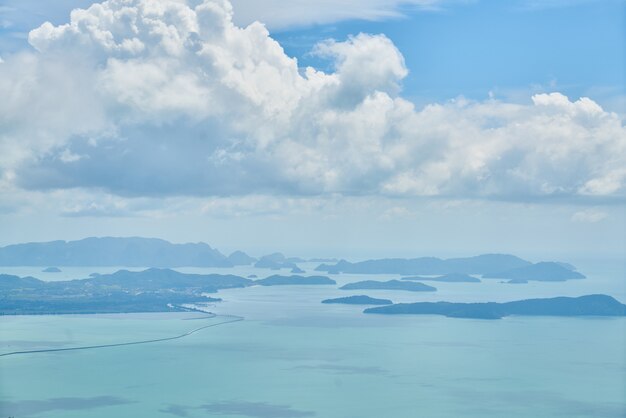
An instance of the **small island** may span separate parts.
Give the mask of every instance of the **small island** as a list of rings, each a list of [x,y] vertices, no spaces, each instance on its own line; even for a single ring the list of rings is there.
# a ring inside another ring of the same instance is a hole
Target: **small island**
[[[286,268],[293,269],[298,268],[296,263],[301,262],[306,262],[302,259],[297,257],[285,257],[283,253],[275,253],[263,256],[254,264],[254,267],[259,268],[267,268],[273,270],[278,270]]]
[[[540,299],[532,299],[501,303],[490,302],[484,303],[425,302],[396,304],[388,306],[364,309],[364,313],[375,314],[404,315],[408,314],[417,315],[441,315],[453,318],[498,319],[511,315],[532,316],[626,316],[626,306],[610,296],[598,294],[578,297],[560,297]]]
[[[470,283],[479,283],[482,281],[475,277],[471,276],[467,274],[459,273],[451,273],[445,275],[434,277],[413,276],[407,277],[403,277],[402,280],[433,281],[438,282],[459,283],[463,282]]]
[[[291,269],[291,273],[294,274],[301,274],[306,272],[300,268],[296,265]]]
[[[367,280],[369,281],[363,281],[346,284],[339,289],[346,290],[364,290],[368,289],[377,290],[400,290],[417,292],[428,291],[436,291],[436,288],[419,282],[392,280],[383,282],[379,281]]]
[[[303,276],[295,275],[289,276],[273,275],[262,279],[254,281],[254,284],[265,286],[292,285],[329,285],[336,284],[336,281],[324,276]]]
[[[62,270],[57,267],[48,267],[44,269],[43,268],[42,272],[47,273],[60,273]]]
[[[391,305],[393,302],[387,299],[380,299],[374,298],[364,295],[357,295],[355,296],[343,297],[339,298],[329,299],[324,300],[320,303],[329,304],[339,304],[362,305]]]

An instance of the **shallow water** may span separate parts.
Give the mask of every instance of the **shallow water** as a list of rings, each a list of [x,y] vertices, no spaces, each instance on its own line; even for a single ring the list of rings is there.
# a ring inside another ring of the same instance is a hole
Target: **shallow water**
[[[456,319],[433,316],[382,316],[361,314],[363,307],[319,304],[322,299],[359,293],[401,301],[436,300],[464,301],[521,299],[531,297],[608,293],[625,302],[624,277],[620,264],[600,264],[580,269],[589,279],[559,283],[502,284],[492,279],[477,283],[437,283],[438,293],[419,293],[388,291],[347,292],[332,286],[253,287],[219,292],[224,301],[208,308],[216,313],[245,316],[245,321],[217,326],[176,340],[142,345],[0,357],[0,417],[207,417],[373,417],[626,417],[626,318],[585,318],[511,317],[495,321]],[[164,337],[182,333],[219,318],[189,320],[203,315],[173,312],[169,314],[35,316],[0,317],[0,351],[24,347],[61,347]],[[267,275],[275,273],[251,268],[232,269],[180,269],[184,271]],[[372,276],[332,275],[340,284],[361,279],[391,279],[391,275]],[[63,270],[71,278],[83,277],[92,271],[107,272],[96,267]]]

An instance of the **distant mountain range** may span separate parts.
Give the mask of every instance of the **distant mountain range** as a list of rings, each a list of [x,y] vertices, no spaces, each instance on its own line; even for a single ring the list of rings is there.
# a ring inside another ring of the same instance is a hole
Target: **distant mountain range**
[[[161,239],[132,237],[128,238],[119,238],[111,237],[95,238],[91,237],[77,241],[57,241],[38,243],[30,243],[11,245],[0,248],[0,266],[116,266],[139,267],[228,267],[251,264],[257,260],[240,251],[235,252],[228,256],[204,243],[174,244]]]
[[[258,268],[266,268],[274,270],[287,269],[296,274],[304,272],[296,263],[312,261],[296,257],[287,257],[281,253],[275,253],[256,258],[241,251],[236,251],[227,256],[205,243],[174,244],[161,239],[133,237],[124,238],[116,237],[90,238],[74,241],[58,241],[18,244],[0,247],[0,266],[113,266],[166,268],[189,267],[228,267],[253,265]],[[472,257],[443,259],[432,257],[405,259],[399,258],[367,260],[353,263],[343,260],[330,264],[321,264],[314,270],[330,273],[419,275],[437,275],[436,281],[474,281],[479,280],[468,276],[474,274],[487,278],[499,278],[521,282],[530,280],[555,281],[584,278],[574,267],[566,263],[550,262],[532,263],[513,255],[501,254],[486,254]]]
[[[410,259],[402,259],[398,258],[369,260],[353,263],[343,260],[333,265],[329,264],[321,264],[314,270],[322,271],[332,274],[342,273],[361,274],[436,275],[441,277],[429,279],[436,281],[479,281],[467,275],[478,274],[485,278],[499,278],[512,280],[539,281],[560,281],[585,278],[585,276],[575,271],[575,267],[569,264],[556,262],[542,262],[534,264],[528,261],[512,255],[500,254],[486,254],[473,257],[444,259],[429,257]],[[408,277],[404,280],[429,280],[422,277]]]
[[[487,254],[472,257],[444,259],[432,257],[425,257],[409,259],[396,258],[368,260],[354,263],[342,260],[333,265],[327,264],[322,264],[315,269],[319,271],[325,271],[331,273],[373,274],[389,274],[412,275],[418,274],[433,275],[445,275],[453,273],[478,274],[493,274],[512,269],[528,266],[533,263],[512,255],[500,254]]]

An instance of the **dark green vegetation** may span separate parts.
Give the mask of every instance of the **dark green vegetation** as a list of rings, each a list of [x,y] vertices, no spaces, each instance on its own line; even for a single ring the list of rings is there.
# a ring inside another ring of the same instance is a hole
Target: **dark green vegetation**
[[[30,277],[22,278],[10,275],[0,275],[0,314],[41,314],[88,313],[145,312],[179,311],[188,310],[182,304],[204,303],[220,301],[220,299],[206,297],[206,293],[216,293],[219,289],[240,288],[256,285],[270,286],[279,285],[320,285],[337,284],[334,280],[321,276],[283,276],[275,275],[256,281],[234,275],[210,274],[189,274],[167,269],[153,268],[141,271],[120,270],[111,274],[93,274],[87,279],[66,281],[46,282]]]
[[[365,281],[350,283],[343,286],[339,289],[348,290],[373,289],[380,290],[402,290],[419,292],[420,291],[436,291],[436,287],[429,286],[422,283],[416,282],[393,280],[383,282],[368,280],[370,281]]]
[[[463,282],[479,283],[482,281],[475,277],[466,274],[458,273],[453,273],[435,277],[427,277],[419,276],[403,277],[402,280],[430,281],[443,282],[448,282],[452,283]]]
[[[264,286],[289,285],[328,285],[337,284],[334,280],[324,276],[310,276],[308,277],[295,275],[289,276],[272,275],[264,279],[257,280],[253,283]]]
[[[341,304],[364,305],[391,305],[393,302],[387,299],[380,299],[374,298],[364,295],[356,295],[358,296],[353,296],[323,300],[321,303],[328,304]]]
[[[575,279],[584,279],[585,276],[575,271],[573,267],[562,263],[550,262],[541,262],[539,263],[514,269],[494,274],[486,274],[482,277],[489,278],[501,278],[516,281],[512,283],[520,283],[524,281],[563,281]]]
[[[532,299],[503,303],[483,303],[420,302],[407,304],[400,304],[366,309],[364,313],[393,314],[443,315],[448,317],[486,319],[498,319],[511,315],[538,316],[626,316],[626,306],[610,296],[604,295],[589,295],[574,298],[570,297],[560,297],[541,299]]]
[[[31,277],[22,278],[9,275],[0,275],[0,314],[49,314],[74,313],[154,312],[186,310],[180,304],[220,301],[220,299],[205,297],[205,293],[215,293],[220,289],[245,287],[251,285],[252,281],[238,276],[211,274],[207,275],[187,274],[167,269],[149,269],[138,272],[122,270],[112,274],[98,275],[88,279],[52,282],[44,282]]]

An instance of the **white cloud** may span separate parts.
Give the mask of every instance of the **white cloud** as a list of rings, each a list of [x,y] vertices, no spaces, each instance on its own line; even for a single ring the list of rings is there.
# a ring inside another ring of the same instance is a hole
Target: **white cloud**
[[[235,15],[235,22],[240,25],[246,25],[257,20],[264,22],[272,29],[283,29],[296,26],[304,26],[318,24],[327,24],[345,20],[370,20],[375,21],[403,17],[405,8],[416,8],[424,10],[435,10],[443,0],[319,0],[315,1],[307,0],[293,0],[289,1],[275,0],[233,0]]]
[[[85,10],[73,10],[70,23],[58,26],[45,24],[30,33],[29,40],[39,52],[12,56],[0,68],[0,96],[11,98],[0,102],[0,168],[3,181],[29,189],[91,188],[125,196],[197,195],[206,196],[282,194],[288,196],[351,195],[433,196],[517,200],[559,197],[586,199],[602,198],[623,199],[626,194],[626,130],[619,115],[605,111],[590,98],[571,100],[560,93],[536,94],[528,105],[495,101],[473,102],[461,98],[419,109],[400,96],[401,83],[408,71],[401,53],[385,35],[358,34],[342,42],[332,40],[319,44],[313,51],[333,61],[334,71],[327,74],[312,68],[300,69],[296,60],[286,55],[262,24],[254,23],[242,28],[232,23],[232,6],[225,0],[109,0]]]
[[[593,209],[588,209],[575,212],[571,217],[572,222],[587,223],[596,223],[602,221],[608,217],[607,213],[598,209],[592,208]]]

